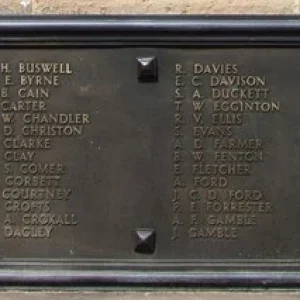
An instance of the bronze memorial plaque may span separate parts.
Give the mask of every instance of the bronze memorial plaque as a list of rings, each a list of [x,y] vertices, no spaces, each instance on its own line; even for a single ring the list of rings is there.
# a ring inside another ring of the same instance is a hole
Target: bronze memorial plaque
[[[300,50],[295,37],[290,36],[292,43],[280,40],[280,35],[275,35],[276,26],[284,28],[288,20],[239,20],[232,25],[229,19],[205,20],[195,19],[103,19],[70,19],[46,20],[15,19],[2,21],[0,60],[1,151],[0,280],[4,283],[76,283],[238,285],[295,285],[299,283],[300,237]],[[297,32],[300,23],[295,21],[291,31]],[[265,25],[271,32],[262,33]]]

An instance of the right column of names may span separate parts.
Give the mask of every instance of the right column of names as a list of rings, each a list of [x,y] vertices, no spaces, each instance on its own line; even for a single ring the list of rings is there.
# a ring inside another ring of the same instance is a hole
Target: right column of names
[[[181,71],[178,75],[178,62],[174,68],[182,83],[180,87],[182,94],[188,95],[185,100],[185,122],[193,138],[189,145],[183,145],[188,149],[183,157],[190,169],[192,181],[181,188],[181,192],[187,195],[187,202],[189,220],[185,220],[187,226],[189,238],[194,239],[198,238],[235,239],[239,237],[245,227],[254,227],[258,225],[263,215],[272,213],[272,203],[265,195],[259,186],[253,187],[257,182],[252,178],[259,170],[259,166],[263,164],[268,152],[266,148],[268,144],[260,135],[260,131],[254,126],[256,114],[277,114],[280,110],[280,102],[271,100],[271,93],[266,76],[244,73],[241,65],[232,63],[224,64],[205,64],[194,62],[192,68],[181,65]]]

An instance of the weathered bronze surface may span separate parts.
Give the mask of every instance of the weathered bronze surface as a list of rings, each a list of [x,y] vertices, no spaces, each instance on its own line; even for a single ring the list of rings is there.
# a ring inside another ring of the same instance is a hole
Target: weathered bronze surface
[[[174,260],[207,259],[299,259],[299,170],[300,166],[299,93],[300,54],[298,50],[272,49],[175,49],[136,48],[113,49],[66,50],[1,50],[1,127],[2,200],[1,219],[2,227],[0,255],[4,258],[86,258],[132,260],[143,259],[158,262],[162,259]],[[136,237],[138,230],[143,232],[141,239]]]

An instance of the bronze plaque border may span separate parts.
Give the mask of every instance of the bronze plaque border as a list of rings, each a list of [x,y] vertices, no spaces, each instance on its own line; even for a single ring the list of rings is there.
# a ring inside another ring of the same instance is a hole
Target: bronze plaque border
[[[111,16],[107,17],[93,16],[72,17],[68,16],[41,16],[31,17],[12,16],[0,18],[0,48],[13,48],[24,49],[54,48],[121,47],[135,46],[144,47],[161,47],[166,46],[178,48],[200,47],[253,47],[257,48],[264,47],[300,47],[300,18],[293,16],[132,16]],[[27,287],[50,286],[67,286],[71,287],[90,286],[96,287],[111,286],[136,286],[157,287],[166,286],[221,287],[300,287],[300,261],[296,260],[230,261],[207,261],[177,262],[175,267],[173,263],[166,261],[162,261],[158,264],[150,265],[143,261],[133,263],[126,261],[117,263],[113,261],[85,260],[75,261],[49,260],[45,261],[16,259],[16,260],[1,260],[0,265],[0,286],[23,286]]]

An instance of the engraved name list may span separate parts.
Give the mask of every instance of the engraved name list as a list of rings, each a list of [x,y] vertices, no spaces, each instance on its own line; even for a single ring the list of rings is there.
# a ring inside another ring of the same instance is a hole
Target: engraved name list
[[[252,130],[252,134],[245,136],[241,129],[247,125],[253,114],[277,114],[280,110],[280,102],[270,100],[271,91],[268,85],[268,77],[255,74],[244,74],[242,65],[235,63],[213,63],[207,64],[195,62],[191,65],[179,62],[174,65],[174,90],[172,99],[174,115],[173,158],[173,189],[171,197],[171,203],[173,212],[172,229],[173,235],[171,239],[175,242],[182,234],[187,236],[191,239],[237,239],[243,232],[245,228],[254,227],[258,225],[263,215],[272,213],[272,202],[264,196],[264,191],[259,187],[255,188],[247,186],[248,179],[255,175],[256,167],[262,165],[268,152],[268,142],[259,136],[259,131]],[[192,143],[185,136],[192,136]]]
[[[79,223],[77,215],[71,212],[56,209],[57,203],[71,201],[72,190],[63,184],[63,179],[68,173],[68,167],[65,162],[58,161],[45,161],[39,154],[52,151],[57,139],[65,138],[72,139],[82,135],[85,127],[90,124],[90,115],[85,113],[63,112],[57,112],[50,109],[53,89],[59,89],[62,84],[63,78],[71,77],[74,71],[70,63],[42,62],[27,61],[11,63],[4,62],[0,63],[1,81],[0,95],[1,99],[1,117],[3,125],[3,138],[2,142],[4,165],[4,187],[2,191],[3,207],[3,234],[6,239],[27,238],[37,238],[41,239],[53,237],[58,227],[75,226]]]

